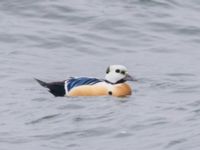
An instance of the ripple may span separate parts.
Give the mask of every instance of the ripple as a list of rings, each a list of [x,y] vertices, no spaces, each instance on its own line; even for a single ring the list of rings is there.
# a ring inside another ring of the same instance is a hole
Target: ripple
[[[70,134],[75,134],[78,132],[76,131],[66,131],[62,132],[58,133],[59,132],[48,134],[40,134],[31,136],[31,138],[34,138],[42,140],[49,140],[59,138],[65,136],[72,135]]]
[[[38,97],[40,98],[33,98],[32,101],[36,101],[40,102],[44,101],[48,101],[49,100],[43,97]]]
[[[84,106],[76,104],[66,104],[68,105],[58,107],[58,109],[62,109],[60,110],[65,109],[63,110],[68,109],[68,110],[71,109],[73,110],[80,109],[86,108]]]
[[[180,144],[186,142],[187,140],[183,138],[181,138],[179,139],[170,141],[167,146],[164,147],[166,148],[170,148]]]
[[[54,114],[52,115],[44,116],[40,118],[36,119],[26,123],[27,124],[35,124],[40,123],[44,121],[50,120],[58,117],[59,116],[61,115],[59,114]]]
[[[158,7],[167,8],[167,9],[171,8],[172,5],[170,4],[178,4],[176,2],[172,0],[168,1],[164,1],[160,2],[162,1],[152,0],[138,0],[139,3],[145,5],[149,6]]]
[[[114,136],[116,138],[122,138],[132,136],[132,134],[131,133],[124,130],[125,131],[120,131],[120,133],[119,133]]]
[[[169,75],[167,76],[178,77],[195,77],[195,75],[191,73],[170,73],[166,75]]]

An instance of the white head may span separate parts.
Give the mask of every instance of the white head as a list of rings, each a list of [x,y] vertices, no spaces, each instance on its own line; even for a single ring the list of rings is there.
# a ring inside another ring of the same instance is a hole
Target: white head
[[[113,83],[113,84],[118,83],[122,83],[128,81],[133,81],[133,78],[128,74],[127,69],[125,66],[121,65],[112,65],[108,67],[106,71],[106,75],[105,77],[106,81]]]

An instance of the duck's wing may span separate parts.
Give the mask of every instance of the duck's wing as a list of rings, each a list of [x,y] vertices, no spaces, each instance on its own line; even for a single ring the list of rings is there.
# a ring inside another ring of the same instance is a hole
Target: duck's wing
[[[83,77],[79,77],[81,78],[71,78],[65,82],[65,88],[68,92],[72,89],[79,86],[88,85],[93,85],[97,83],[102,82],[103,80],[95,78]]]
[[[53,94],[53,95],[57,97],[60,96],[65,96],[65,91],[64,84],[65,86],[65,81],[52,82],[48,83],[35,78],[35,79],[40,85],[49,89],[49,92]]]

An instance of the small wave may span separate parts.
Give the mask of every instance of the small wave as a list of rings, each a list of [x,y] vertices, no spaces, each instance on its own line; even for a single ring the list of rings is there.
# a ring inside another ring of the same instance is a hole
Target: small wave
[[[36,124],[44,121],[53,119],[58,117],[60,114],[52,114],[54,115],[50,115],[39,118],[26,123],[27,124]]]

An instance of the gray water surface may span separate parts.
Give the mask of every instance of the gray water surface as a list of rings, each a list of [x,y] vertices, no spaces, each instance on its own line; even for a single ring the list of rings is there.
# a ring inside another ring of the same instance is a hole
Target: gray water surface
[[[75,0],[69,0],[65,1],[59,0],[0,0],[0,106],[0,150],[7,150],[96,150],[196,150],[200,149],[200,73],[199,67],[200,63],[200,0]],[[34,76],[46,81],[62,80],[72,76],[92,76],[100,78],[104,78],[106,67],[111,64],[122,64],[128,67],[129,71],[139,81],[129,83],[133,88],[133,95],[126,98],[103,97],[55,98],[33,80]]]

